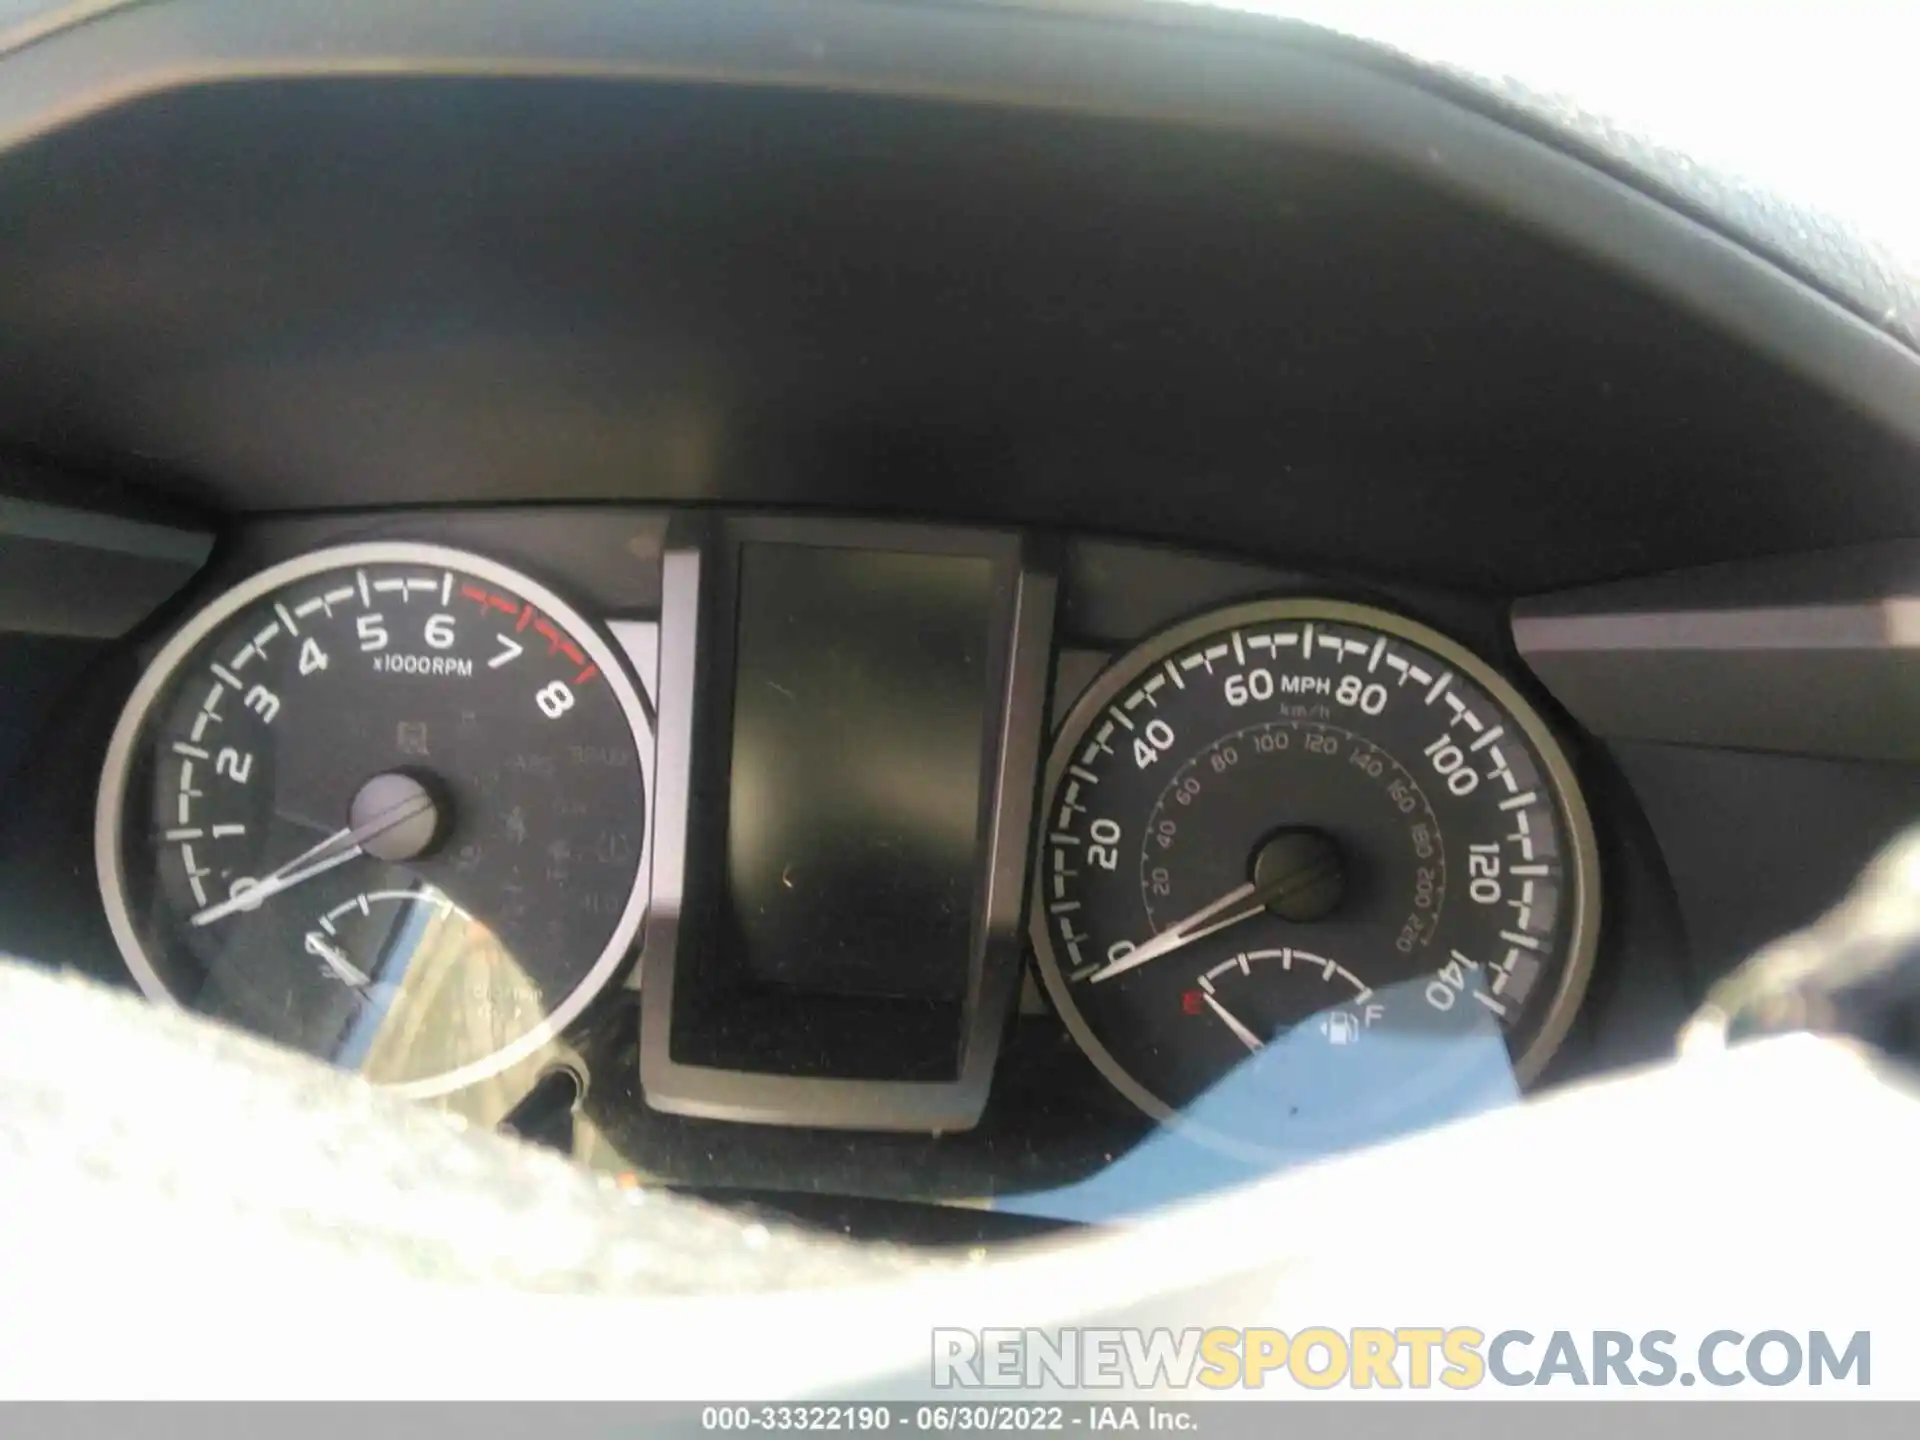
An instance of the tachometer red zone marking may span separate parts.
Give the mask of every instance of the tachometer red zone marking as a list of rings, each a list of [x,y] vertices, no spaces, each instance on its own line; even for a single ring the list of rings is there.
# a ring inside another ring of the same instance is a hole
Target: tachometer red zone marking
[[[597,665],[587,663],[585,655],[577,645],[530,604],[524,604],[508,596],[489,592],[467,584],[461,588],[461,596],[473,600],[483,609],[496,609],[508,614],[517,615],[516,632],[526,629],[529,625],[549,642],[549,654],[563,653],[572,662],[585,667],[574,678],[574,685],[583,684],[599,675]]]

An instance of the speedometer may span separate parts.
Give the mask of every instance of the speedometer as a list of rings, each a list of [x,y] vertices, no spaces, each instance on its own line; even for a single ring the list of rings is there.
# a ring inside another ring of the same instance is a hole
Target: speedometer
[[[136,687],[110,745],[97,811],[96,855],[109,921],[129,969],[149,997],[218,1017],[416,1096],[443,1095],[496,1074],[539,1049],[583,1010],[628,955],[645,900],[650,722],[616,652],[590,623],[534,579],[479,556],[434,546],[381,542],[323,550],[268,569],[211,602],[163,647]]]
[[[1279,1045],[1358,1058],[1397,1035],[1471,1029],[1502,1041],[1520,1083],[1534,1078],[1567,1032],[1596,948],[1598,890],[1593,832],[1570,765],[1543,718],[1489,666],[1438,633],[1382,610],[1323,600],[1288,599],[1220,611],[1165,632],[1114,663],[1078,702],[1060,730],[1049,765],[1031,925],[1048,994],[1085,1052],[1117,1089],[1155,1118],[1176,1119],[1252,1058]],[[1303,1097],[1270,1096],[1279,1111]]]

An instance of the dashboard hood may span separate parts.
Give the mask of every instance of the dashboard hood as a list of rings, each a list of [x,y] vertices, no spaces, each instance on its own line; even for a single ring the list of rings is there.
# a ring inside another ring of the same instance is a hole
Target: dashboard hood
[[[1851,1317],[1891,1352],[1920,1325],[1912,1301],[1920,1264],[1903,1245],[1908,1158],[1920,1140],[1920,1095],[1912,1075],[1843,1044],[1793,1036],[1611,1079],[1288,1175],[1113,1232],[965,1255],[850,1243],[663,1194],[622,1190],[547,1153],[483,1133],[207,1023],[8,966],[0,979],[0,1168],[14,1217],[0,1237],[12,1297],[5,1329],[22,1395],[325,1397],[336,1393],[342,1336],[364,1336],[370,1317],[408,1344],[360,1346],[353,1385],[375,1395],[480,1399],[546,1396],[561,1372],[574,1398],[928,1398],[933,1330],[1001,1325],[1340,1326],[1405,1315],[1485,1328],[1532,1323],[1544,1333],[1569,1294],[1630,1330],[1749,1320],[1764,1325],[1787,1294],[1807,1313]],[[198,1363],[142,1359],[150,1327],[174,1324],[180,1294],[218,1320]],[[107,1308],[70,1283],[72,1250],[48,1238],[82,1235],[120,1297]],[[113,1053],[148,1077],[131,1094],[100,1071],[63,1065],[75,1053]],[[1789,1227],[1766,1197],[1786,1193],[1819,1225]],[[470,1364],[503,1335],[515,1336],[513,1365]],[[630,1365],[577,1365],[617,1346]]]

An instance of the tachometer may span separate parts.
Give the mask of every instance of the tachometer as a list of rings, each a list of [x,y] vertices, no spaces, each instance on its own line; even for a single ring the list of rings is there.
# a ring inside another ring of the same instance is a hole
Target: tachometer
[[[535,1051],[580,1013],[626,957],[643,912],[652,734],[642,703],[609,643],[557,595],[513,570],[465,552],[409,543],[370,543],[321,551],[271,568],[214,601],[171,638],[141,679],[112,739],[97,810],[96,856],[111,927],[128,966],[148,996],[227,1020],[420,1097],[446,1093],[496,1073]]]
[[[1062,725],[1049,765],[1032,915],[1033,938],[1048,994],[1090,1059],[1123,1094],[1156,1118],[1177,1118],[1227,1076],[1276,1043],[1359,1056],[1388,1033],[1433,1035],[1457,1023],[1503,1039],[1520,1081],[1534,1077],[1562,1039],[1585,986],[1597,932],[1597,876],[1592,829],[1569,763],[1543,719],[1489,666],[1433,631],[1381,610],[1321,600],[1281,600],[1225,610],[1174,628],[1113,663]]]

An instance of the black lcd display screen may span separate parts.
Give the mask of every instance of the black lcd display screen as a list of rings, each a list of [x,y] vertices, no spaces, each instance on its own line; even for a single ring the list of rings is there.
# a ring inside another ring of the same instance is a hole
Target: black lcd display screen
[[[735,671],[721,942],[736,973],[766,987],[818,996],[956,1002],[966,995],[991,714],[990,659],[995,589],[995,565],[988,557],[747,542],[739,550]]]

